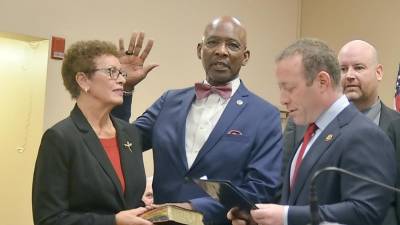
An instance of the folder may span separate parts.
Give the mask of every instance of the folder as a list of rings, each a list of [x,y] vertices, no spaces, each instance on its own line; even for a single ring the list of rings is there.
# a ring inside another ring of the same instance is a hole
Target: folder
[[[201,188],[209,195],[223,205],[228,210],[232,208],[237,207],[241,210],[249,213],[251,209],[257,209],[255,203],[249,199],[242,191],[234,185],[228,180],[221,180],[209,179],[207,180],[195,178],[190,179],[195,183]]]

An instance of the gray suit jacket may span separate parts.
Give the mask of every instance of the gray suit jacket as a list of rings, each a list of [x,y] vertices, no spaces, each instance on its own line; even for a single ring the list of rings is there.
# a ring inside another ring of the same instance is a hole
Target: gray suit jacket
[[[359,112],[353,105],[349,105],[326,127],[311,146],[308,153],[304,158],[297,177],[296,185],[289,191],[289,170],[286,171],[283,183],[281,204],[290,205],[288,213],[288,224],[304,225],[310,222],[309,201],[309,189],[311,178],[315,172],[328,166],[333,166],[345,169],[381,182],[391,185],[395,185],[396,169],[394,149],[389,139],[385,133]],[[381,224],[393,197],[391,192],[376,185],[344,175],[335,173],[331,173],[320,176],[316,183],[316,187],[319,203],[319,214],[322,220],[352,225],[374,225]],[[295,152],[291,151],[289,163],[293,160]],[[365,139],[371,140],[366,143]]]
[[[400,164],[400,113],[397,112],[391,109],[386,106],[381,101],[381,110],[379,122],[379,126],[391,139],[395,146],[397,163]],[[290,168],[289,161],[289,157],[294,150],[295,152],[301,142],[306,129],[306,126],[299,126],[295,124],[291,118],[289,118],[284,133],[283,154],[282,175],[284,175],[287,168]],[[382,225],[398,225],[397,221],[400,221],[400,194],[396,196],[396,200],[393,206],[389,210],[387,215]],[[400,177],[398,177],[398,181],[396,186],[399,187],[400,185]],[[394,122],[396,120],[399,122]],[[397,175],[400,176],[400,173]]]

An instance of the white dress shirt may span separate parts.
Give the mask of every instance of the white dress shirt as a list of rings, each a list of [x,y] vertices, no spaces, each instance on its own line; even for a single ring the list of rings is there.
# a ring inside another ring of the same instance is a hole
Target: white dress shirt
[[[185,144],[187,163],[189,168],[191,167],[200,150],[208,138],[218,121],[228,103],[230,98],[226,100],[216,93],[212,93],[207,97],[200,100],[196,99],[192,104],[191,108],[188,114],[186,121]],[[230,82],[231,84],[232,90],[231,97],[235,93],[238,88],[240,84],[240,79],[236,78]],[[204,83],[209,84],[205,80]]]

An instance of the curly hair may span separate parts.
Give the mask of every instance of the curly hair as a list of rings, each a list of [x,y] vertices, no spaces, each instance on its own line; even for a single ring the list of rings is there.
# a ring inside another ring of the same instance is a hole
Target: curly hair
[[[321,40],[309,38],[305,38],[297,41],[282,51],[280,55],[276,58],[276,62],[282,61],[282,60],[295,55],[302,55],[302,61],[306,78],[308,84],[311,84],[314,79],[319,72],[324,71],[328,73],[333,81],[333,87],[337,88],[340,83],[340,68],[335,52],[329,48],[327,44]]]
[[[76,42],[70,46],[65,55],[62,66],[62,72],[61,70],[64,85],[66,89],[70,92],[72,98],[76,99],[80,93],[80,87],[76,81],[75,77],[78,72],[85,72],[90,78],[91,74],[90,71],[94,70],[96,66],[94,60],[98,57],[104,55],[111,55],[117,57],[119,54],[117,48],[113,43],[104,41],[94,40],[88,41],[80,41]]]

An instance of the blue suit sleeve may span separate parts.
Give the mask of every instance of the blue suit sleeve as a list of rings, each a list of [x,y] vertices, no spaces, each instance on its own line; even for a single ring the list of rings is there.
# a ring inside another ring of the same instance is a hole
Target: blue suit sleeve
[[[169,92],[167,91],[145,111],[142,115],[137,118],[135,122],[134,122],[137,127],[142,131],[144,139],[143,141],[143,145],[145,149],[149,149],[152,148],[152,139],[153,129],[159,114],[162,108],[166,98]]]
[[[282,181],[281,173],[282,165],[282,133],[280,121],[280,113],[275,109],[273,112],[269,112],[256,124],[258,124],[255,142],[247,160],[247,168],[243,171],[245,175],[243,180],[239,187],[250,199],[257,203],[265,202],[269,203],[273,203],[277,201],[276,196],[281,187]]]
[[[203,221],[206,225],[219,224],[225,224],[227,220],[226,216],[227,212],[227,210],[220,204],[215,200],[210,197],[204,197],[200,198],[192,199],[190,201],[193,209],[202,213],[204,217]]]
[[[123,104],[115,107],[111,112],[112,115],[118,118],[128,122],[129,122],[131,115],[132,95],[126,96],[124,94],[123,99]]]

